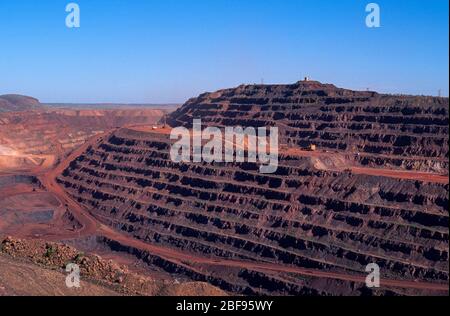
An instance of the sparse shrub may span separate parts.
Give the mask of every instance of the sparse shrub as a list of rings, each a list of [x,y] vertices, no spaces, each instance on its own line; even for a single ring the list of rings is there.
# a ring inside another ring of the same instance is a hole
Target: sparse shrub
[[[52,255],[56,252],[56,248],[55,248],[51,245],[47,244],[46,246],[46,250],[45,257],[48,258],[52,257]]]
[[[77,262],[81,261],[81,259],[86,255],[82,252],[79,252],[75,257],[74,259],[76,263]]]

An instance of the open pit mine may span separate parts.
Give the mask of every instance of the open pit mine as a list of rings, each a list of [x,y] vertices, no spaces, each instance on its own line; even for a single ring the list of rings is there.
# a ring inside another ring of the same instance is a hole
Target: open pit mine
[[[0,114],[0,158],[0,169],[4,174],[0,180],[0,236],[69,244],[77,249],[129,264],[129,268],[157,279],[212,287],[202,292],[250,295],[448,295],[449,270],[449,180],[449,98],[385,95],[367,91],[353,91],[314,81],[305,80],[289,85],[246,85],[204,94],[192,99],[162,119],[164,113],[153,113],[144,121],[145,114],[114,112],[90,112],[28,109],[24,112],[10,111]],[[173,162],[169,154],[174,141],[170,139],[171,128],[180,127],[191,129],[194,119],[201,119],[204,126],[277,127],[279,132],[278,168],[274,174],[261,174],[257,162]],[[375,262],[380,268],[381,280],[379,289],[366,287],[366,266]]]

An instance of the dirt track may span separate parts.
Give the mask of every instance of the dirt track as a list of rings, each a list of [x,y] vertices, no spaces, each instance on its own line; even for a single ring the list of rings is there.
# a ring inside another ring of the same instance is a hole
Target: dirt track
[[[55,168],[49,172],[43,173],[38,177],[42,184],[48,191],[52,193],[60,200],[62,204],[70,210],[75,217],[82,225],[82,229],[77,232],[75,236],[73,234],[69,234],[69,236],[64,236],[64,238],[71,237],[84,236],[95,234],[99,227],[98,222],[91,216],[77,203],[71,199],[57,183],[56,177],[66,169],[72,161],[76,159],[80,155],[90,146],[109,133],[102,133],[91,139],[74,151]]]
[[[257,270],[282,273],[293,273],[306,276],[336,279],[347,281],[351,281],[364,284],[366,276],[353,275],[306,269],[296,267],[282,266],[277,264],[263,263],[258,263],[243,261],[210,259],[203,257],[199,257],[170,249],[147,244],[118,233],[105,226],[101,226],[100,231],[104,236],[115,240],[125,245],[148,251],[162,257],[181,264],[186,261],[198,264],[204,264],[216,266],[223,266]],[[448,284],[437,284],[399,280],[381,279],[382,286],[405,288],[421,289],[439,291],[448,291]]]
[[[77,219],[84,226],[81,230],[75,233],[62,236],[55,236],[55,239],[74,237],[87,236],[95,234],[100,234],[106,237],[117,241],[125,245],[145,250],[172,261],[182,264],[182,261],[217,266],[223,266],[252,269],[272,272],[293,273],[307,276],[336,279],[357,282],[361,283],[365,281],[365,275],[360,276],[313,270],[267,263],[258,263],[241,261],[208,259],[204,257],[199,257],[170,249],[144,243],[132,238],[121,234],[101,224],[87,211],[77,203],[71,199],[63,189],[56,183],[56,178],[75,158],[81,154],[91,145],[97,142],[108,133],[104,133],[92,139],[73,152],[52,171],[39,177],[43,185],[69,208]],[[440,291],[448,291],[448,285],[397,280],[382,279],[381,283],[385,286],[405,288],[422,289]],[[413,179],[422,180],[424,175],[412,172],[404,172],[388,170],[377,170],[366,168],[355,168],[353,172],[374,175],[383,175],[402,178],[403,179]],[[434,175],[430,179],[433,181],[442,181],[441,176]],[[305,155],[311,156],[320,154],[315,152],[304,152]]]
[[[417,172],[406,171],[392,170],[388,170],[368,168],[352,167],[351,171],[356,174],[361,174],[377,176],[390,177],[400,179],[411,180],[415,180],[427,182],[439,183],[444,184],[448,184],[449,180],[448,176],[436,174]]]
[[[371,168],[348,165],[348,167],[343,169],[328,169],[331,171],[343,171],[346,169],[356,174],[387,177],[406,180],[413,180],[445,184],[449,184],[449,177],[446,175],[437,174],[412,171],[408,171],[388,169]],[[338,154],[332,153],[328,153],[316,151],[307,151],[296,149],[289,149],[284,152],[287,154],[305,157],[317,158],[326,157],[332,158]]]

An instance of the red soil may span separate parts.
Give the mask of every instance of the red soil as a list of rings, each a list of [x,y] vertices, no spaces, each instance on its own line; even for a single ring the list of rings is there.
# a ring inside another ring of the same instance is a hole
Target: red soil
[[[187,261],[194,264],[203,264],[217,266],[244,268],[252,268],[256,270],[269,271],[275,271],[281,273],[293,273],[301,275],[335,279],[365,283],[365,276],[361,276],[345,274],[283,266],[274,264],[258,263],[243,261],[210,259],[192,255],[182,252],[141,242],[135,239],[119,233],[100,223],[86,210],[71,198],[56,182],[56,178],[73,160],[84,152],[89,147],[100,141],[104,137],[109,133],[104,133],[93,138],[76,150],[64,160],[54,169],[50,172],[40,176],[39,178],[47,190],[55,195],[63,203],[68,206],[70,210],[81,224],[83,228],[75,233],[54,236],[50,239],[56,240],[67,238],[93,235],[94,234],[99,234],[126,245],[145,250],[182,265]],[[381,283],[386,286],[429,290],[438,291],[448,291],[448,285],[423,282],[415,282],[411,281],[382,279]],[[374,169],[365,168],[355,169],[366,174],[377,174]],[[304,155],[317,157],[321,154],[317,152],[302,152]],[[417,177],[417,180],[422,180],[422,175],[417,175],[414,173],[405,173],[410,177]],[[384,172],[394,177],[399,177],[398,171],[392,172],[384,170]]]

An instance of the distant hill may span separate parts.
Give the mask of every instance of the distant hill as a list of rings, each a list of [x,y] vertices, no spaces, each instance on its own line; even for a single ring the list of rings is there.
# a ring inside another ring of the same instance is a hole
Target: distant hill
[[[50,108],[78,109],[141,109],[139,108],[146,109],[162,109],[171,111],[175,110],[181,106],[181,104],[171,103],[159,103],[155,104],[145,103],[43,103],[43,106]]]
[[[31,97],[21,95],[10,94],[6,95],[0,95],[0,112],[23,111],[37,108],[41,106],[40,102],[36,99]]]

